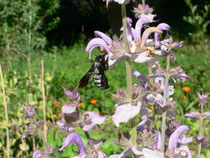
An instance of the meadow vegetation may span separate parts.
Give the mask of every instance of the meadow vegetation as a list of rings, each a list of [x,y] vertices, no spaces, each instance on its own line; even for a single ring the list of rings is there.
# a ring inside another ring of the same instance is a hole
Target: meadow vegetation
[[[29,135],[26,139],[22,139],[25,130],[24,126],[29,121],[22,118],[25,113],[21,105],[29,105],[36,108],[37,115],[37,119],[43,119],[45,114],[47,126],[46,134],[48,142],[52,148],[62,146],[63,140],[69,134],[55,126],[56,121],[61,119],[61,113],[62,105],[69,102],[69,100],[64,93],[61,85],[69,89],[73,90],[84,75],[90,68],[92,64],[88,59],[89,54],[85,52],[86,42],[78,42],[71,46],[63,46],[47,48],[47,42],[45,38],[45,31],[50,30],[55,27],[60,20],[56,18],[45,27],[39,19],[39,8],[31,7],[33,3],[37,5],[35,1],[30,0],[31,3],[13,4],[11,5],[26,5],[20,12],[13,14],[0,13],[5,16],[0,27],[1,31],[0,38],[1,50],[0,60],[2,75],[0,89],[0,157],[6,157],[7,154],[11,157],[31,157],[34,151],[39,148],[44,150],[44,146],[37,135]],[[170,64],[174,67],[181,66],[190,77],[187,81],[183,82],[178,81],[170,83],[176,88],[173,97],[177,104],[176,108],[177,114],[176,120],[190,127],[189,135],[197,135],[199,128],[199,120],[186,119],[183,115],[191,111],[199,109],[199,104],[197,92],[209,93],[210,83],[209,77],[210,71],[210,55],[209,38],[206,34],[208,24],[205,24],[205,29],[202,33],[202,26],[195,35],[191,34],[192,41],[188,42],[187,37],[182,47],[174,51],[177,57],[176,61]],[[103,115],[113,115],[116,102],[109,93],[116,93],[116,87],[126,89],[125,70],[125,63],[121,62],[112,69],[105,73],[109,81],[109,90],[101,90],[95,87],[92,79],[86,88],[78,89],[82,97],[78,108],[82,111],[95,111]],[[90,136],[95,139],[105,141],[100,149],[108,155],[118,153],[125,148],[114,145],[113,141],[117,138],[117,131],[111,119],[107,119],[105,123],[101,126],[96,126],[95,130],[90,132]],[[146,76],[148,75],[147,63],[142,64],[132,63],[131,68]],[[78,150],[75,144],[71,144],[62,154],[62,157],[71,157],[77,155]],[[47,8],[48,15],[53,14],[59,6],[57,1],[52,2],[57,5],[52,5]],[[80,134],[86,147],[88,141],[82,130],[76,128],[76,132]],[[204,124],[204,135],[209,136],[210,129],[208,120]],[[202,148],[201,157],[206,158],[210,156],[210,150]],[[121,131],[128,131],[129,127],[125,122],[117,129]],[[197,148],[192,145],[189,146],[193,155],[197,155]],[[99,49],[95,49],[92,54],[95,56],[100,54]],[[163,68],[166,64],[165,61],[158,57]],[[24,14],[28,8],[33,8],[30,14]],[[139,84],[139,81],[133,76],[133,83]],[[46,113],[43,113],[43,104],[46,104]],[[5,0],[3,6],[11,7]],[[5,151],[8,151],[8,131],[9,133],[9,154]],[[205,107],[205,111],[209,110],[209,102]],[[191,16],[199,16],[196,13]],[[137,121],[140,121],[140,117],[137,117]],[[55,157],[60,156],[56,152]],[[10,22],[11,16],[14,21]],[[147,107],[153,109],[152,105]],[[13,10],[10,12],[15,12],[18,10]],[[185,20],[190,20],[186,16]],[[201,41],[196,43],[196,39]],[[200,25],[195,22],[198,27]],[[50,3],[47,0],[46,4]]]

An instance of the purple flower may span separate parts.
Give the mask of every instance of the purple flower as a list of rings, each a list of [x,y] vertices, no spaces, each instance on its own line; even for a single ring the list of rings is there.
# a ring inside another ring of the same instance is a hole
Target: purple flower
[[[185,144],[191,142],[191,138],[187,138],[183,137],[180,139],[181,134],[186,131],[189,131],[189,127],[185,125],[181,125],[183,126],[178,127],[171,135],[169,139],[168,148],[166,152],[166,155],[170,157],[174,157],[176,155],[187,156],[187,158],[192,158],[189,148],[185,145],[180,145],[180,147],[177,147],[177,145],[180,141],[180,144]]]
[[[100,125],[104,123],[107,117],[108,116],[100,116],[97,112],[93,111],[87,111],[83,113],[82,118],[83,125],[82,129],[85,131],[88,131],[94,128],[96,124],[97,125]]]
[[[33,158],[38,158],[43,156],[44,154],[45,153],[41,150],[36,150],[33,154]]]
[[[110,93],[114,99],[118,101],[119,103],[123,103],[129,101],[128,95],[127,94],[125,90],[123,89],[119,89],[121,88],[117,87],[117,94],[114,94]]]
[[[193,136],[189,137],[187,137],[184,133],[180,139],[178,139],[178,143],[181,144],[187,144],[192,142],[193,138]]]
[[[141,87],[142,86],[145,88],[149,88],[149,83],[148,85],[147,78],[143,75],[142,75],[137,71],[133,70],[135,71],[132,71],[132,75],[136,76],[139,81],[141,83]]]
[[[131,119],[135,117],[140,111],[141,107],[141,102],[137,102],[136,106],[129,103],[125,103],[119,104],[116,105],[116,109],[114,115],[111,116],[111,118],[117,127],[119,127],[119,124],[123,122],[126,123]]]
[[[86,151],[86,157],[90,157],[97,158],[95,157],[100,158],[107,158],[106,154],[104,152],[100,151],[100,147],[101,147],[103,142],[102,141],[101,139],[100,141],[93,139],[91,139],[93,143],[95,150],[92,149],[88,146],[90,148],[86,149],[85,153]]]
[[[112,1],[116,2],[120,4],[124,4],[123,3],[127,4],[131,1],[129,0],[104,0],[102,1],[106,1],[106,6],[108,7],[109,2],[113,2]],[[136,0],[131,0],[134,2]]]
[[[188,117],[194,119],[199,119],[200,117],[200,113],[196,111],[192,111],[192,112],[186,114],[183,116]]]
[[[84,145],[79,134],[75,133],[72,133],[67,136],[67,137],[64,141],[62,146],[59,150],[59,151],[63,151],[64,149],[65,148],[71,144],[71,143],[75,143],[79,149],[80,153],[79,155],[74,157],[74,158],[78,158],[93,157],[103,158],[107,158],[106,154],[101,151],[100,152],[100,148],[102,145],[102,141],[98,141],[93,139],[92,140],[95,150],[94,150],[90,148],[86,149],[85,150]]]
[[[24,108],[26,112],[25,116],[24,114],[23,117],[25,119],[35,118],[34,117],[36,113],[35,110],[35,108],[32,108],[32,107],[28,105],[26,106],[22,105],[22,108]]]
[[[108,36],[102,32],[100,31],[94,31],[95,36],[97,37],[97,36],[103,39],[106,43],[106,44],[111,45],[112,43],[112,39]]]
[[[190,77],[184,73],[183,69],[179,66],[179,67],[169,69],[169,75],[174,79],[181,80],[183,82]],[[148,78],[154,78],[158,80],[160,80],[164,79],[161,84],[162,84],[163,87],[165,85],[164,81],[166,77],[165,77],[167,72],[165,72],[167,71],[159,66],[161,65],[158,65],[158,67],[155,72],[151,73],[153,74],[148,75]]]
[[[145,5],[139,4],[137,8],[134,7],[133,13],[134,12],[135,13],[135,17],[137,18],[146,17],[149,19],[153,20],[153,18],[157,15],[153,14],[152,15],[153,9],[154,8],[150,8],[149,5]]]
[[[168,149],[175,149],[177,147],[177,143],[179,138],[183,132],[188,131],[189,131],[189,127],[185,125],[181,125],[183,126],[178,127],[170,137],[169,140]]]
[[[107,37],[102,38],[104,39],[98,38],[94,38],[90,41],[89,42],[86,48],[86,52],[89,52],[91,55],[92,50],[96,47],[100,46],[101,47],[108,53],[110,53],[109,47],[108,46],[105,40]],[[107,42],[109,42],[108,40]]]
[[[58,127],[62,129],[67,130],[69,132],[75,129],[79,126],[81,126],[84,131],[88,131],[94,128],[96,124],[97,125],[100,125],[104,123],[107,117],[108,116],[100,116],[97,112],[93,111],[87,111],[83,113],[81,117],[78,116],[80,115],[76,112],[69,114],[63,114],[62,119],[58,121],[57,122]]]
[[[76,112],[69,114],[62,114],[62,117],[60,121],[59,119],[56,123],[58,127],[65,130],[69,132],[75,129],[79,126],[79,114]]]
[[[25,135],[20,139],[25,139],[28,135],[35,132],[37,130],[34,128],[29,128],[25,131]]]
[[[143,127],[144,125],[148,126],[149,130],[149,132],[152,132],[152,125],[150,121],[145,119],[143,119],[138,125],[138,126],[137,130],[143,132],[145,128]]]
[[[75,104],[79,102],[81,97],[79,93],[78,94],[78,90],[79,84],[73,91],[72,93],[71,91],[67,89],[62,86],[61,87],[63,88],[64,92],[68,98],[69,98],[71,102],[75,103]]]
[[[199,97],[199,102],[202,106],[207,103],[207,100],[208,96],[210,93],[205,94],[207,95],[202,94],[202,95],[198,93],[197,93]]]
[[[119,103],[114,106],[116,106],[116,110],[114,114],[111,117],[116,126],[118,127],[121,122],[125,122],[126,123],[131,119],[135,117],[141,110],[141,107],[144,107],[144,103],[143,100],[147,92],[144,88],[138,85],[134,86],[133,87],[133,92],[131,98],[128,98],[128,97],[127,93],[119,88],[117,90],[117,94],[111,94],[115,100],[117,100]],[[143,111],[146,113],[146,106]]]
[[[71,101],[70,104],[64,104],[62,108],[62,113],[66,114],[70,114],[74,112],[80,101],[81,97],[77,90],[78,90],[79,84],[72,93],[70,90],[68,90],[62,86],[61,87],[63,88],[66,95],[70,100]]]
[[[133,34],[134,36],[134,40],[139,41],[141,41],[141,31],[143,27],[144,24],[151,23],[152,21],[152,20],[146,17],[144,17],[140,18],[136,23],[135,28],[135,33]]]
[[[187,78],[188,80],[189,76],[185,74],[185,73],[181,67],[179,66],[180,67],[173,68],[172,67],[169,71],[170,76],[178,80],[181,80],[183,83]]]
[[[51,150],[49,152],[51,153],[47,153],[46,151],[39,150],[41,149],[36,150],[33,154],[33,158],[53,158],[54,157],[54,153],[58,151],[60,149],[56,148],[53,150],[51,148],[49,144],[48,143],[48,148]]]
[[[164,153],[160,153],[162,152],[156,150],[152,150],[148,148],[143,148],[143,150],[142,150],[144,158],[164,158]]]
[[[79,134],[75,133],[72,133],[68,135],[64,141],[62,147],[58,150],[61,151],[62,151],[68,146],[72,143],[75,143],[79,149],[80,153],[79,155],[74,158],[76,158],[76,157],[80,158],[84,158],[85,154],[85,149],[83,143]]]
[[[35,123],[36,124],[27,123],[25,127],[26,128],[25,135],[21,138],[24,139],[29,135],[29,134],[34,133],[38,130],[37,129],[41,128],[41,124],[42,126],[44,122],[44,120],[40,120]]]
[[[210,120],[210,111],[206,111],[208,112],[204,112],[204,113],[203,116],[204,114],[204,119],[209,120]]]
[[[157,146],[156,147],[159,152],[161,148],[161,134],[159,130],[156,134],[157,136]]]
[[[160,47],[161,46],[161,42],[159,41],[160,33],[156,32],[155,34],[154,32],[154,39],[155,45],[156,47]],[[170,26],[169,25],[165,23],[162,23],[158,25],[157,28],[162,31],[166,31],[170,29]]]

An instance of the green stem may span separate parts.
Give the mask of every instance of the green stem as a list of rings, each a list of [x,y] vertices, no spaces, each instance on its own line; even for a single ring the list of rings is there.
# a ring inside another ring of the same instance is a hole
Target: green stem
[[[83,132],[85,133],[87,140],[88,138],[88,144],[93,151],[97,151],[96,150],[94,146],[94,144],[88,132],[86,131]]]
[[[201,105],[201,111],[200,124],[199,132],[198,137],[202,137],[203,133],[203,105]],[[199,143],[198,146],[198,151],[197,158],[200,158],[201,151],[202,145],[202,143]]]
[[[148,74],[152,74],[152,69],[151,66],[150,68],[148,64]],[[153,79],[151,78],[149,78],[149,82],[152,87],[153,87]]]
[[[131,70],[131,66],[129,58],[130,57],[126,57],[125,61],[126,65],[126,73],[127,85],[127,89],[128,97],[131,98],[132,92],[132,81]],[[122,16],[123,20],[122,18],[123,25],[124,39],[124,43],[125,51],[128,52],[128,46],[127,37],[126,30],[127,26],[126,21],[126,9],[125,4],[123,4],[121,5],[122,11]]]
[[[43,134],[41,130],[42,129],[38,129],[38,133],[41,138],[43,143],[44,143],[45,149],[48,154],[51,152],[49,147]]]
[[[128,96],[131,100],[132,96],[132,82],[131,69],[131,65],[130,60],[127,56],[125,59],[126,67],[126,74],[127,86],[127,90]],[[121,5],[122,13],[122,19],[123,27],[124,37],[123,35],[124,39],[124,43],[125,51],[128,52],[129,52],[128,50],[128,46],[126,30],[127,25],[126,22],[126,9],[125,4],[123,4]],[[133,146],[136,146],[137,145],[136,141],[137,135],[135,123],[135,118],[134,118],[130,121],[131,131],[131,137]],[[134,157],[136,157],[135,154]]]
[[[8,121],[9,123],[8,116],[8,109],[6,97],[5,89],[4,85],[3,74],[1,66],[1,65],[0,63],[0,68],[1,82],[3,94],[4,102],[5,113],[6,125],[7,125],[6,128],[6,134],[7,140],[6,138],[7,142],[7,157],[10,158],[10,143],[9,145],[10,139],[9,134]]]
[[[164,154],[165,148],[165,139],[166,123],[166,110],[162,115],[162,119],[161,134],[161,152],[163,152]],[[166,71],[165,82],[164,97],[163,104],[164,106],[167,105],[167,92],[169,79],[169,75],[170,61],[170,56],[171,55],[167,56],[167,60]]]

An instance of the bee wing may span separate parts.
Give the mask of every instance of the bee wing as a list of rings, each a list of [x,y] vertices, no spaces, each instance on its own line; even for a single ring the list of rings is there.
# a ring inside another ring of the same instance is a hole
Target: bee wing
[[[79,83],[79,88],[82,88],[88,85],[88,83],[93,74],[94,70],[94,64],[93,64],[89,71],[83,76]]]

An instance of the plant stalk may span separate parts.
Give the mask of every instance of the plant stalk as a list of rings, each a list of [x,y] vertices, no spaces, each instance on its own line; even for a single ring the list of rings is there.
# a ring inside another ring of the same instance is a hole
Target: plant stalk
[[[132,98],[132,82],[131,69],[131,65],[130,60],[127,56],[125,59],[126,67],[126,74],[127,86],[127,90],[128,96],[131,100]],[[124,43],[125,51],[128,52],[128,46],[126,30],[127,30],[126,17],[126,9],[125,4],[123,4],[121,5],[122,13],[122,19],[123,27],[124,37],[123,35],[124,39]],[[133,120],[132,118],[130,122],[131,130],[131,137],[133,146],[136,146],[137,145],[136,141],[137,135],[135,123],[135,118],[133,118]],[[135,154],[134,157],[136,157]]]
[[[149,78],[149,82],[152,87],[153,87],[154,83],[153,84],[153,79],[151,78]],[[152,74],[152,68],[148,66],[148,74]]]
[[[51,152],[48,144],[47,143],[47,142],[41,130],[42,129],[38,129],[38,133],[41,138],[43,143],[44,143],[45,149],[48,154]]]
[[[167,58],[166,72],[165,81],[164,96],[163,104],[164,106],[167,105],[168,95],[167,97],[167,92],[169,80],[169,76],[170,60],[170,55],[168,55]],[[167,127],[166,126],[166,111],[162,114],[162,118],[161,133],[161,152],[163,152],[164,154],[165,148],[165,132]]]
[[[46,117],[46,100],[45,93],[44,78],[44,62],[42,57],[41,63],[42,69],[41,82],[42,86],[42,90],[43,104],[43,110],[44,124],[44,137],[46,141],[47,139],[47,132]]]
[[[9,120],[8,119],[8,108],[7,103],[5,90],[4,83],[3,74],[1,64],[0,62],[0,70],[1,80],[2,90],[3,94],[4,102],[5,113],[6,125],[8,125]],[[9,146],[10,139],[9,134],[9,130],[8,126],[6,126],[6,134],[7,140],[6,138],[7,142],[7,157],[10,158],[10,144]]]
[[[203,114],[203,105],[201,105],[201,111],[200,124],[199,132],[198,137],[202,137],[203,135],[203,116],[202,118]],[[198,146],[198,151],[197,158],[200,158],[201,153],[202,143],[199,143]]]

